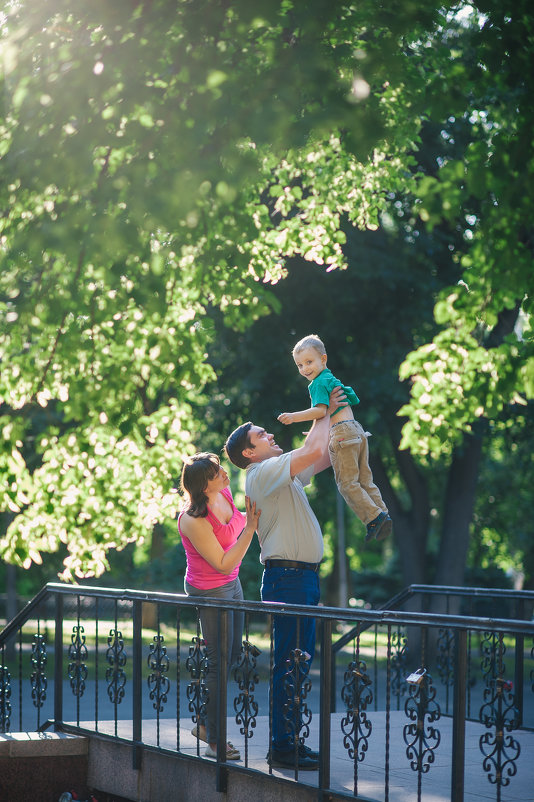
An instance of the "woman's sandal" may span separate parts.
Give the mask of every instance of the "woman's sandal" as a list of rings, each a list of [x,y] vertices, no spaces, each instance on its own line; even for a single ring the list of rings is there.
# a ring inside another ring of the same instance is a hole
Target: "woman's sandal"
[[[238,760],[242,758],[239,751],[231,742],[227,742],[227,751],[226,755],[228,760]]]
[[[240,752],[234,747],[232,743],[228,742],[227,744],[226,757],[227,760],[239,760],[241,757]],[[217,752],[208,744],[205,750],[205,756],[212,758],[217,758]]]

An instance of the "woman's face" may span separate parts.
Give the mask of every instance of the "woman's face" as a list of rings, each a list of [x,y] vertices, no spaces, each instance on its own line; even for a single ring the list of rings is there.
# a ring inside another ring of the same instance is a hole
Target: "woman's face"
[[[208,480],[206,490],[207,495],[213,494],[219,492],[230,484],[228,475],[222,466],[219,465],[217,474],[213,478]]]

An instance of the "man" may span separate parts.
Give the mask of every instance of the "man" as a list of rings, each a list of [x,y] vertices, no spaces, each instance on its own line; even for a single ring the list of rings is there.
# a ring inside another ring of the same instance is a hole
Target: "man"
[[[330,420],[330,415],[315,421],[302,446],[285,454],[271,435],[261,427],[248,422],[237,428],[228,438],[225,451],[231,462],[246,471],[246,493],[261,511],[258,533],[261,550],[260,560],[264,565],[261,600],[318,606],[320,595],[318,570],[323,554],[323,535],[303,488],[314,474],[330,466],[328,447]],[[294,733],[288,731],[284,715],[284,706],[288,700],[283,680],[291,653],[297,648],[309,655],[308,666],[312,660],[315,648],[315,619],[310,617],[279,616],[274,617],[274,660],[272,698],[273,719],[271,748],[268,757],[272,766],[293,768],[295,764],[295,748]],[[297,745],[298,769],[318,769],[318,754],[302,743]],[[342,403],[344,396],[342,388],[335,388],[330,397],[330,414]]]

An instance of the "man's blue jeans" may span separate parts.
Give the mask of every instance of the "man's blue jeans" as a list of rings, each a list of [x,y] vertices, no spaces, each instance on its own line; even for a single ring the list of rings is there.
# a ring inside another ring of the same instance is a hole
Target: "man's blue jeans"
[[[284,681],[287,670],[287,662],[292,651],[298,648],[310,655],[309,666],[313,658],[315,649],[315,619],[311,617],[299,617],[274,615],[274,661],[272,691],[272,707],[273,711],[272,730],[272,748],[279,750],[290,749],[294,742],[294,734],[284,718],[284,706],[288,700],[287,693],[284,687]],[[320,598],[319,578],[317,573],[309,569],[298,569],[279,567],[273,567],[264,569],[261,591],[261,597],[263,601],[283,602],[289,604],[301,604],[317,606]]]

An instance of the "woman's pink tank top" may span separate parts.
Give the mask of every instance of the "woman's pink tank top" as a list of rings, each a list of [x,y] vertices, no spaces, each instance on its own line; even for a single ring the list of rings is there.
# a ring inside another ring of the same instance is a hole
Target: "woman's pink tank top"
[[[223,574],[215,569],[200,555],[191,542],[183,533],[180,526],[181,517],[188,513],[181,513],[178,519],[178,527],[186,554],[187,563],[186,580],[189,584],[198,589],[208,589],[221,586],[230,582],[237,578],[239,572],[240,562],[230,574]],[[221,492],[225,496],[232,506],[232,516],[228,524],[222,524],[212,513],[208,506],[208,513],[206,519],[211,525],[215,536],[225,552],[233,546],[246,524],[246,516],[237,509],[234,504],[232,494],[229,488],[224,488]]]

